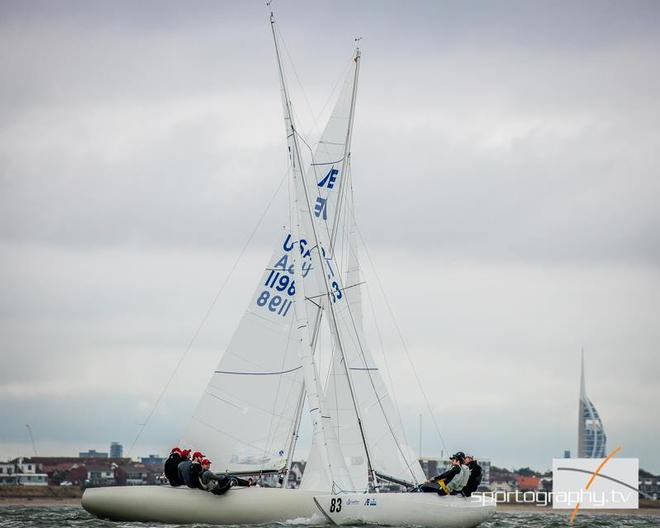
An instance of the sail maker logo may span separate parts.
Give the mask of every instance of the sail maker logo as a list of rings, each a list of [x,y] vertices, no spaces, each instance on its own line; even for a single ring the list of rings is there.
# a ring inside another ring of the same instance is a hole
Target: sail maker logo
[[[581,458],[553,459],[553,509],[572,509],[571,522],[580,509],[635,509],[639,507],[638,475],[639,471],[639,460],[635,458],[613,458],[620,448],[616,448],[605,458]]]

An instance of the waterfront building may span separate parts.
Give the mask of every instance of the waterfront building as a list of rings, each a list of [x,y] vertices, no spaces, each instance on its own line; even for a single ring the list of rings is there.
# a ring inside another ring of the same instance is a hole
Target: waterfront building
[[[103,465],[99,464],[95,465],[90,464],[85,466],[87,473],[87,480],[86,485],[91,487],[112,485],[116,484],[115,475],[115,468],[110,465]]]
[[[79,453],[79,458],[108,458],[108,453],[106,452],[98,452],[93,449],[88,450],[88,451]]]
[[[541,478],[534,476],[527,476],[519,475],[515,477],[517,490],[522,491],[538,491],[540,487],[541,483]]]
[[[123,445],[117,442],[112,442],[110,448],[110,458],[116,458],[114,459],[122,458],[123,456]]]
[[[579,401],[578,445],[578,458],[604,458],[606,455],[606,436],[602,421],[596,408],[586,394],[584,368],[584,355],[582,352],[581,361],[580,396]]]
[[[140,457],[140,461],[142,464],[154,466],[161,466],[165,463],[165,458],[161,456],[154,454],[150,454],[146,457]]]
[[[643,474],[640,470],[639,483],[640,498],[647,498],[655,500],[660,500],[660,476],[655,476],[648,474],[641,475]]]
[[[37,465],[32,459],[20,457],[5,463],[0,463],[0,485],[25,486],[43,486],[47,485],[47,474],[37,472]]]

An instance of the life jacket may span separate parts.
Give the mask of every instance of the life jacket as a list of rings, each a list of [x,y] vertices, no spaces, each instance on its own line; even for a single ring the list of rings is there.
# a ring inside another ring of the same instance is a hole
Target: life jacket
[[[170,485],[175,487],[179,486],[183,484],[178,471],[178,465],[184,460],[179,453],[172,453],[165,462],[164,467],[164,473]]]
[[[446,483],[447,487],[452,491],[458,491],[462,490],[467,483],[469,479],[470,474],[470,470],[467,465],[462,464],[458,473],[454,476],[450,482]]]

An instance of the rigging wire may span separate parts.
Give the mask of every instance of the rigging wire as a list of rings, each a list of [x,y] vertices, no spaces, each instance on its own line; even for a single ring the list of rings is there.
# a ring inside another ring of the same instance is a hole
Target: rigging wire
[[[395,409],[400,423],[403,423],[401,412],[399,407],[397,395],[394,382],[392,378],[391,371],[387,357],[380,327],[378,324],[373,300],[368,283],[366,283],[366,290],[372,315],[374,320],[374,324],[380,347],[381,353],[385,367],[385,369],[391,389]],[[405,435],[405,431],[403,431],[405,440],[408,445],[409,443]]]
[[[221,285],[217,291],[201,321],[195,331],[187,346],[179,358],[165,385],[159,394],[153,406],[150,410],[144,422],[140,426],[139,430],[128,451],[129,456],[149,423],[180,368],[193,346],[200,333],[207,321],[220,296],[231,279],[248,247],[258,230],[280,191],[288,173],[288,167],[276,189],[243,246],[240,252]]]
[[[390,304],[381,280],[376,270],[374,263],[363,236],[356,224],[356,229],[361,240],[371,267],[391,318],[413,372],[418,386],[423,396],[437,434],[441,442],[445,452],[449,452],[431,406],[430,401],[423,386],[407,345]]]

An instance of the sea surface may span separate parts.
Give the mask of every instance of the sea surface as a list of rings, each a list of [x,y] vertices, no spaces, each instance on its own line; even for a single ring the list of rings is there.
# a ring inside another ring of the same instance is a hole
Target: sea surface
[[[0,528],[126,528],[175,527],[175,525],[167,525],[156,523],[117,523],[97,519],[78,507],[60,507],[0,506]],[[541,528],[568,527],[568,513],[540,512],[498,512],[489,522],[479,525],[484,528],[507,528],[520,527]],[[660,516],[648,515],[595,514],[591,513],[577,515],[574,528],[594,527],[641,528],[651,527],[656,528],[660,526]],[[285,528],[287,523],[259,525],[260,528]],[[210,525],[183,525],[179,528],[205,527]],[[301,524],[295,527],[301,528]]]

